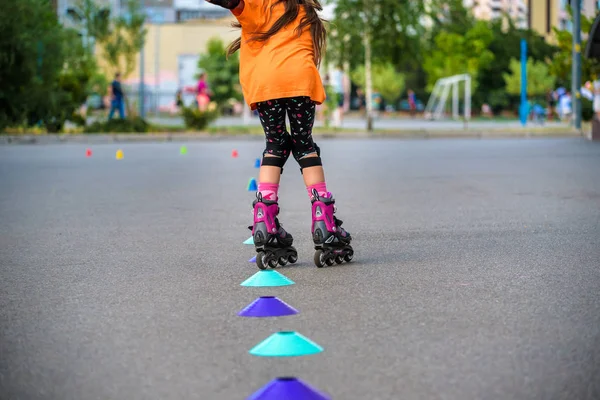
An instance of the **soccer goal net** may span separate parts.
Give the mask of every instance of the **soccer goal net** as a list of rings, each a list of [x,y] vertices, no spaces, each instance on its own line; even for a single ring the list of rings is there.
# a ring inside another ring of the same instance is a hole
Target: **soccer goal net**
[[[426,106],[424,114],[425,119],[438,120],[444,117],[446,113],[448,98],[450,94],[450,90],[452,90],[452,101],[451,106],[452,118],[456,119],[460,119],[460,88],[464,81],[464,96],[462,100],[464,101],[463,111],[465,120],[470,120],[471,114],[471,76],[468,74],[461,74],[439,79],[436,83]]]

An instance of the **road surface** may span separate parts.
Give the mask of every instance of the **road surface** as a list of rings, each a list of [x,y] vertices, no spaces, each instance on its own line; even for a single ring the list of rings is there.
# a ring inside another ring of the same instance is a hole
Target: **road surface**
[[[310,237],[310,205],[297,167],[290,162],[283,175],[280,195],[281,221],[294,236],[300,259],[296,265],[279,269],[297,284],[278,288],[247,288],[239,285],[258,270],[249,261],[254,249],[241,243],[248,238],[253,194],[245,189],[249,178],[258,176],[253,162],[263,148],[259,141],[188,142],[188,155],[179,155],[179,143],[120,144],[125,158],[116,161],[117,144],[94,145],[92,158],[85,158],[85,145],[0,146],[0,399],[107,400],[244,399],[277,376],[296,376],[339,400],[464,399],[600,399],[600,145],[580,139],[487,140],[320,140],[329,188],[337,198],[338,216],[354,236],[355,262],[318,269],[313,264]],[[293,358],[265,358],[249,355],[248,350],[278,330],[297,331],[325,348],[322,354]],[[298,315],[273,319],[239,318],[236,313],[260,296],[277,296],[300,311]],[[233,147],[241,156],[230,158]]]

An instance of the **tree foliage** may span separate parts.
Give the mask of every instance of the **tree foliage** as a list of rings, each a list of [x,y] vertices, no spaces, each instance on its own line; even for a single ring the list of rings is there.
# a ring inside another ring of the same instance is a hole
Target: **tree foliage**
[[[509,94],[506,90],[505,80],[498,78],[510,72],[510,59],[520,59],[520,45],[521,39],[526,39],[528,56],[535,61],[544,61],[555,53],[557,48],[549,43],[535,31],[519,29],[509,18],[505,17],[496,21],[492,21],[489,25],[493,35],[493,39],[489,46],[489,50],[495,55],[494,61],[481,69],[478,79],[478,89],[473,95],[473,104],[477,107],[484,103],[488,103],[495,112],[503,108],[517,103],[518,98]]]
[[[213,94],[211,100],[216,102],[218,106],[223,106],[232,99],[238,100],[242,100],[241,89],[239,86],[239,51],[227,59],[224,43],[220,38],[216,37],[210,39],[207,44],[206,53],[202,54],[198,63],[198,68],[207,73],[207,78],[209,86]]]
[[[27,126],[42,124],[51,132],[61,129],[66,119],[71,118],[74,112],[85,100],[85,90],[94,65],[84,56],[84,49],[80,37],[73,31],[65,29],[60,25],[54,12],[46,0],[21,0],[8,2],[0,10],[0,84],[2,88],[0,92],[0,129],[4,129],[8,126],[23,125]]]
[[[420,38],[425,30],[420,21],[424,7],[422,1],[400,0],[337,0],[334,16],[329,27],[328,51],[330,60],[337,64],[349,61],[352,68],[364,63],[364,48],[363,39],[365,31],[371,32],[373,55],[373,63],[392,63],[393,65],[406,67],[411,66],[415,68],[418,66],[420,51]]]
[[[533,96],[542,96],[546,94],[548,90],[552,90],[555,84],[556,78],[549,74],[549,69],[547,64],[542,61],[534,61],[532,57],[527,60],[527,94]],[[518,95],[521,91],[521,62],[514,58],[510,60],[510,73],[502,74],[506,85],[506,90],[509,94]]]
[[[136,58],[140,51],[144,45],[147,32],[145,25],[145,15],[141,8],[140,2],[136,0],[127,0],[127,11],[123,16],[112,18],[108,23],[102,19],[97,24],[97,39],[102,49],[103,56],[112,70],[112,73],[120,72],[125,80],[134,70],[136,66]]]
[[[372,68],[373,89],[381,95],[387,103],[394,103],[403,91],[405,86],[405,76],[397,72],[392,64],[388,62],[384,64],[380,63],[374,64]],[[354,82],[359,86],[364,88],[365,84],[365,66],[359,66],[352,72],[351,77]]]
[[[475,84],[480,70],[488,66],[494,59],[494,55],[489,49],[489,45],[493,39],[492,33],[484,21],[479,21],[463,35],[446,31],[440,31],[435,38],[435,48],[425,56],[423,67],[427,74],[427,87],[430,91],[438,79],[458,74],[463,74],[467,73],[471,75]]]
[[[560,30],[553,26],[553,30],[557,40],[558,51],[546,60],[550,67],[550,73],[557,77],[557,83],[562,86],[570,86],[572,77],[572,61],[573,37],[571,32],[567,30]],[[595,59],[588,59],[585,57],[581,57],[582,73],[583,82],[589,79],[594,79],[600,72],[600,62]],[[586,17],[585,15],[581,15],[581,25],[582,33],[587,34],[590,30],[593,23],[593,18]],[[581,46],[582,52],[585,48],[588,40],[582,36]],[[568,8],[569,14],[572,15],[572,10]]]
[[[84,37],[84,43],[91,56],[93,53],[93,41],[105,39],[110,31],[110,10],[107,6],[99,4],[96,0],[77,0],[75,3],[75,7],[80,14],[79,27],[87,33],[87,37]]]

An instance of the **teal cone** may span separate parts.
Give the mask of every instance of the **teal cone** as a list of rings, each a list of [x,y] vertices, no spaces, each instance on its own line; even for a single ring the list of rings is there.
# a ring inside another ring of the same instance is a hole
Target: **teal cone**
[[[241,283],[241,286],[252,287],[264,287],[285,286],[292,285],[296,283],[294,282],[280,273],[274,270],[261,270],[256,273],[245,281]]]
[[[323,348],[297,332],[284,331],[275,333],[249,351],[249,353],[256,356],[271,357],[288,357],[310,355],[319,353],[323,351]]]

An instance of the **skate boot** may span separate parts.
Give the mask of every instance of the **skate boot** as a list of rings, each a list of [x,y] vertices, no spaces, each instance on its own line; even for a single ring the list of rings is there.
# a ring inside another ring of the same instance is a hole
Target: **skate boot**
[[[256,200],[253,202],[254,224],[248,227],[252,232],[254,244],[257,252],[256,263],[261,270],[267,269],[267,267],[276,268],[278,264],[283,266],[289,262],[294,264],[297,260],[297,250],[292,246],[293,240],[292,235],[285,231],[278,221],[279,208],[277,201],[263,200],[261,193],[258,191]]]
[[[317,191],[313,189],[312,194],[312,225],[311,229],[316,252],[314,256],[315,265],[320,268],[326,265],[331,266],[334,262],[340,265],[343,261],[350,262],[354,253],[350,243],[352,239],[350,234],[344,230],[341,226],[343,222],[334,216],[335,211],[335,201],[333,197],[320,197]]]

